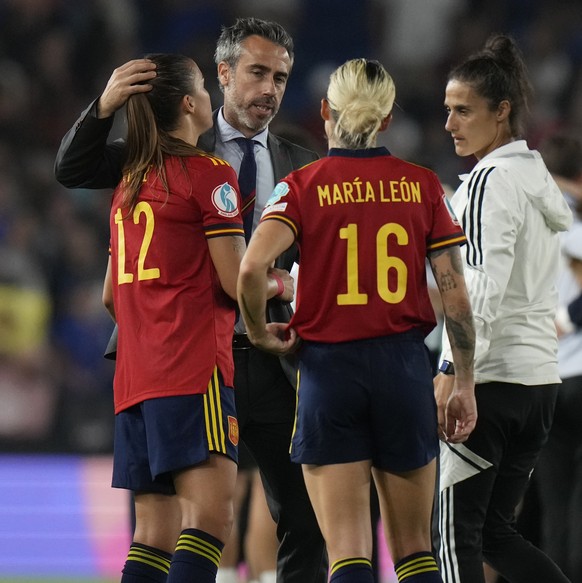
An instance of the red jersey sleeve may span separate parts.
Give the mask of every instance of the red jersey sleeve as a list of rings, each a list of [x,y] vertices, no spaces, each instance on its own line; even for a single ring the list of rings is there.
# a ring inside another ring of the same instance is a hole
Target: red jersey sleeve
[[[235,171],[225,160],[211,156],[207,156],[212,164],[206,172],[197,177],[199,182],[200,192],[204,193],[199,199],[202,216],[203,229],[207,238],[233,235],[244,236],[242,218],[240,213],[241,203],[238,183]]]

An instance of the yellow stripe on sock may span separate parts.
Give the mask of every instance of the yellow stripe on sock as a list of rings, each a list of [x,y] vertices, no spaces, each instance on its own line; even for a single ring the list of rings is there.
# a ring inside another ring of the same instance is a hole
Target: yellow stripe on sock
[[[368,566],[371,568],[371,561],[365,558],[357,557],[352,558],[348,558],[342,559],[336,561],[331,565],[330,574],[334,574],[337,570],[341,568],[349,565],[360,564]]]
[[[217,547],[206,541],[198,537],[186,534],[182,534],[179,538],[176,546],[176,550],[186,550],[198,554],[207,558],[218,567],[221,559],[221,552]]]
[[[129,551],[127,559],[133,561],[144,563],[158,569],[167,574],[169,572],[170,560],[150,552],[146,550],[134,547],[131,547]]]
[[[438,571],[438,567],[434,558],[430,556],[416,558],[402,565],[395,569],[399,583],[412,576],[428,572],[433,572]]]

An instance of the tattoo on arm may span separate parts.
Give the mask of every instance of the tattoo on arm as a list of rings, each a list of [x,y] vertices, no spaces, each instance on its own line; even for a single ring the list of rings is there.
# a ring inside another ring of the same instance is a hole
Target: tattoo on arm
[[[463,265],[461,251],[457,245],[431,253],[429,257],[430,263],[440,292],[446,294],[447,299],[443,298],[443,303],[446,327],[452,348],[458,350],[461,355],[462,362],[458,364],[464,367],[472,367],[474,356],[475,333],[472,310],[468,298],[464,299],[459,294],[462,290]],[[447,261],[443,260],[435,261],[435,259],[446,256]],[[446,293],[452,291],[452,295]]]
[[[451,345],[452,348],[458,349],[462,356],[462,366],[469,367],[473,364],[474,355],[475,335],[472,310],[462,311],[455,315],[445,314],[445,322]]]
[[[447,328],[449,331],[452,338],[452,344],[461,350],[465,350],[472,349],[474,343],[467,332],[467,328],[472,325],[472,319],[467,317],[466,317],[461,320],[457,320],[447,317]]]
[[[447,255],[454,270],[458,274],[463,273],[463,267],[462,262],[461,251],[459,246],[455,245],[450,247],[438,250],[432,251],[429,255],[429,260],[433,269],[435,269],[434,259],[435,259],[444,255]]]
[[[454,277],[449,270],[444,273],[439,273],[437,281],[440,291],[448,291],[456,287],[456,283]]]
[[[429,259],[436,281],[440,291],[449,291],[457,287],[456,276],[463,273],[463,267],[459,247],[457,246],[447,248],[430,253]],[[452,270],[441,271],[434,260],[444,255],[448,256],[452,269]]]

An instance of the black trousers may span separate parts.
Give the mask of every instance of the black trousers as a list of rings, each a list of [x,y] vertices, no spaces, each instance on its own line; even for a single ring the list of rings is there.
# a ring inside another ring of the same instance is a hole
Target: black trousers
[[[241,439],[254,457],[260,472],[270,511],[277,525],[277,535],[280,543],[277,560],[277,583],[326,583],[328,564],[324,541],[307,493],[300,465],[292,463],[289,456],[289,450],[295,415],[296,393],[284,373],[278,358],[251,347],[234,349],[236,406]]]
[[[562,568],[568,577],[575,583],[582,583],[582,394],[582,375],[565,379],[559,389],[554,419],[548,442],[542,451],[533,477],[536,482],[542,518],[541,523],[542,547]]]
[[[487,383],[476,386],[478,418],[476,428],[465,444],[470,450],[493,465],[466,479],[444,489],[439,498],[439,551],[443,580],[447,583],[484,583],[483,560],[512,583],[530,583],[537,581],[548,583],[565,583],[569,581],[551,559],[524,538],[516,529],[516,509],[527,489],[529,478],[551,426],[558,385],[549,385],[533,387],[506,383]]]

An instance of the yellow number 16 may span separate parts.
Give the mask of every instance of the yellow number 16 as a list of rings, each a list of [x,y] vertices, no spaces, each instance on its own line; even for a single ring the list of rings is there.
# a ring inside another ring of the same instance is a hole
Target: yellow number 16
[[[397,244],[401,246],[408,245],[409,239],[407,231],[400,225],[396,223],[387,223],[380,228],[376,235],[376,258],[377,280],[377,291],[382,300],[388,303],[395,304],[401,302],[406,295],[408,270],[404,261],[397,257],[389,255],[389,235],[395,235]],[[352,223],[340,229],[339,238],[346,240],[346,258],[347,292],[337,295],[337,305],[364,305],[368,303],[368,294],[360,291],[359,284],[358,235],[358,224]],[[396,288],[392,291],[389,286],[389,276],[390,270],[396,270]]]

